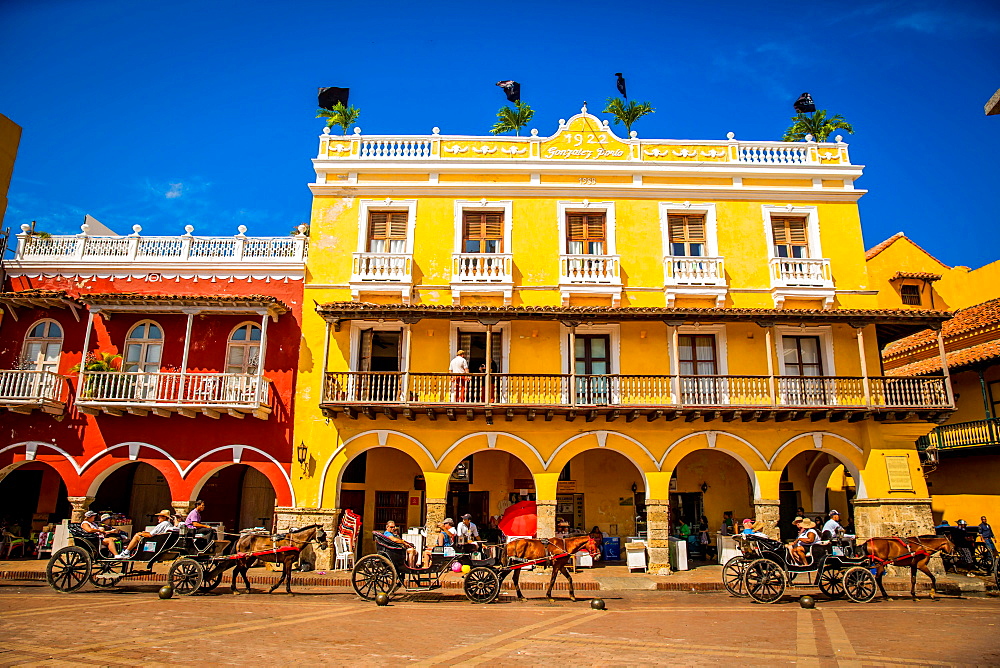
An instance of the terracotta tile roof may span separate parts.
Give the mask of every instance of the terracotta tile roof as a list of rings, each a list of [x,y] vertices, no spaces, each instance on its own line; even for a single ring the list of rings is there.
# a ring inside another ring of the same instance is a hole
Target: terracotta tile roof
[[[947,363],[950,370],[955,371],[979,362],[1000,359],[1000,339],[982,343],[946,353]],[[941,365],[939,355],[930,358],[917,361],[891,370],[891,375],[908,376],[914,376],[941,372]]]
[[[943,276],[940,274],[935,274],[928,272],[909,272],[899,271],[889,279],[891,281],[905,279],[916,279],[930,281],[930,282],[941,280]]]
[[[273,295],[229,295],[225,294],[205,295],[165,295],[138,293],[96,293],[80,295],[79,300],[83,304],[97,306],[119,306],[138,305],[167,307],[171,306],[216,307],[226,307],[252,309],[267,309],[278,314],[286,313],[290,308]]]
[[[951,268],[942,262],[906,236],[903,232],[898,232],[865,252],[866,261],[871,260],[888,248],[897,241],[905,238],[914,246],[933,260],[946,268]]]
[[[29,289],[20,291],[0,292],[0,304],[4,304],[11,308],[16,307],[39,308],[69,308],[74,309],[81,305],[71,297],[67,296],[66,291],[58,290]]]
[[[0,298],[16,297],[35,298],[62,298],[66,297],[66,292],[62,290],[46,290],[34,288],[25,290],[4,292],[0,292]]]
[[[857,321],[866,323],[881,323],[930,324],[944,321],[952,316],[949,312],[920,309],[837,309],[831,310],[809,309],[716,308],[615,307],[591,306],[477,306],[422,304],[380,304],[361,302],[334,302],[317,306],[317,313],[333,318],[364,317],[369,314],[376,316],[447,318],[451,317],[482,318],[496,317],[505,318],[558,320],[581,318],[588,321],[611,318],[629,320],[753,320],[797,323],[815,321]]]
[[[945,340],[967,334],[980,329],[1000,325],[1000,298],[992,300],[956,311],[951,319],[943,323],[942,330]],[[887,358],[898,356],[908,351],[931,345],[936,345],[937,336],[935,332],[928,329],[913,334],[892,343],[885,348],[884,355]]]

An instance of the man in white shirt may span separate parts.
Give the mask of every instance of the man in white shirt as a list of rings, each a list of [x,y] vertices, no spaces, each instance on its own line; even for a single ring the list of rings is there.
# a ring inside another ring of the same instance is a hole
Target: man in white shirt
[[[469,374],[468,362],[466,358],[466,351],[462,350],[458,350],[455,356],[449,364],[449,373],[454,374]],[[466,394],[468,378],[462,377],[456,377],[453,382],[453,400],[456,402],[464,402],[466,399]]]
[[[461,521],[456,528],[456,532],[460,543],[466,543],[472,541],[479,541],[480,537],[477,526],[471,520],[472,516],[468,514],[461,515]]]
[[[838,532],[843,532],[843,527],[839,524],[840,515],[837,510],[831,510],[828,514],[829,519],[823,525],[821,534],[822,538],[827,540],[832,539],[838,539]],[[853,536],[844,535],[845,538],[853,538]]]
[[[131,558],[140,541],[144,538],[165,533],[172,530],[178,530],[171,518],[172,513],[168,510],[163,510],[155,515],[159,522],[150,532],[143,531],[137,532],[132,538],[125,551],[119,554],[117,558],[123,559],[127,559]]]

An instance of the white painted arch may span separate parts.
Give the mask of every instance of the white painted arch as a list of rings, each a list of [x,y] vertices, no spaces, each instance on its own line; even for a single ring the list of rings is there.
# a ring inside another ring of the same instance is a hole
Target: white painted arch
[[[781,452],[797,440],[808,437],[813,440],[814,449],[827,453],[840,461],[851,474],[856,483],[856,499],[868,499],[865,481],[857,464],[836,450],[825,446],[824,442],[827,437],[844,442],[859,453],[863,455],[864,449],[846,437],[830,432],[820,431],[807,432],[791,437],[778,448],[767,463],[768,468],[771,469]],[[815,487],[814,489],[814,501],[815,499]]]

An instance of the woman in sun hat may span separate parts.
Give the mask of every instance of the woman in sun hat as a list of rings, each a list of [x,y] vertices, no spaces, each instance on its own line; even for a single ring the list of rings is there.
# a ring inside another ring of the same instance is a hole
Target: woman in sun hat
[[[819,536],[815,529],[815,522],[808,518],[804,518],[797,523],[800,528],[800,532],[793,545],[791,552],[794,559],[801,565],[806,565],[807,561],[806,556],[806,547],[818,542]]]

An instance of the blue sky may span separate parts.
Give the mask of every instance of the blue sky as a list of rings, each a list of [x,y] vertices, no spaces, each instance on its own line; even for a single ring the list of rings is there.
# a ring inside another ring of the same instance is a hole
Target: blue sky
[[[657,112],[634,126],[642,137],[721,139],[731,130],[741,139],[779,139],[792,114],[791,103],[803,91],[853,123],[857,134],[848,137],[853,161],[866,165],[861,212],[868,247],[901,230],[949,264],[979,266],[1000,258],[997,194],[1000,173],[1000,116],[985,117],[982,106],[1000,85],[1000,3],[898,1],[834,4],[715,2],[541,2],[515,7],[494,3],[366,3],[179,1],[167,3],[54,0],[0,0],[0,110],[24,128],[5,224],[14,230],[32,219],[49,232],[76,232],[86,212],[123,234],[138,222],[148,234],[176,234],[189,222],[199,234],[232,234],[244,223],[252,235],[284,234],[309,217],[311,166],[322,121],[314,118],[317,86],[349,86],[365,133],[428,133],[434,125],[451,134],[485,134],[504,100],[495,82],[509,77],[522,82],[522,97],[537,111],[531,125],[547,136],[586,99],[593,110],[615,91],[613,72],[625,71],[632,99],[651,101]]]

